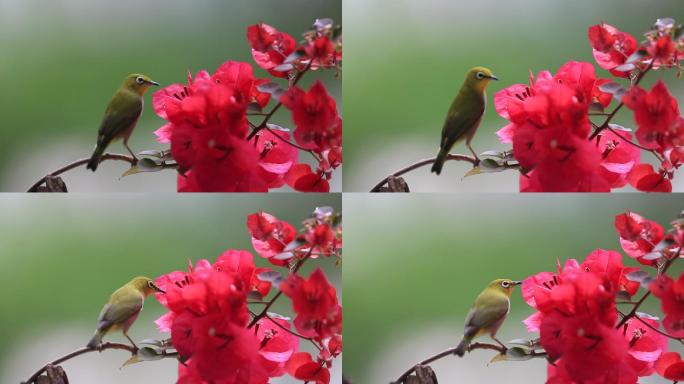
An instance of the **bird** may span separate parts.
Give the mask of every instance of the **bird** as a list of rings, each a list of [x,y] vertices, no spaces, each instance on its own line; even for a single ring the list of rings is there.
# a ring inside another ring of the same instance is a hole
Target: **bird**
[[[118,139],[123,139],[123,144],[130,153],[135,161],[138,159],[128,145],[128,141],[143,110],[144,98],[145,92],[152,86],[159,86],[159,83],[152,80],[146,75],[138,74],[129,74],[125,79],[119,88],[114,94],[106,109],[98,131],[97,144],[93,153],[86,167],[94,172],[97,168],[101,159],[102,155],[110,143]]]
[[[476,166],[479,162],[479,158],[471,146],[471,142],[477,130],[485,110],[486,102],[485,89],[491,80],[500,80],[487,68],[478,66],[470,69],[466,75],[464,82],[449,109],[443,125],[440,144],[440,150],[430,171],[439,175],[451,148],[458,142],[465,138],[467,146],[474,156]]]
[[[137,276],[113,293],[108,302],[101,311],[95,333],[91,340],[87,343],[87,348],[96,349],[101,345],[103,337],[111,331],[121,330],[126,338],[130,341],[134,349],[138,350],[136,345],[127,333],[128,330],[135,321],[142,310],[145,298],[155,292],[166,293],[156,285],[152,279],[142,276]]]
[[[489,283],[487,287],[479,294],[468,314],[465,321],[463,338],[455,350],[455,354],[462,357],[473,339],[488,334],[500,345],[505,349],[507,347],[495,337],[499,328],[505,320],[510,308],[510,298],[513,288],[517,285],[523,284],[522,282],[508,279],[496,279]]]

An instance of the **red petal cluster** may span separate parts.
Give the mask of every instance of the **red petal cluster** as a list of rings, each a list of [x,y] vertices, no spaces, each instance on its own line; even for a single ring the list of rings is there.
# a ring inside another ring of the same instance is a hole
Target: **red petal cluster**
[[[636,259],[642,264],[647,265],[656,265],[658,259],[662,257],[661,253],[651,254],[657,244],[660,243],[664,236],[664,230],[662,226],[656,222],[648,220],[637,214],[632,212],[626,212],[615,217],[615,227],[620,239],[620,245],[627,255]]]
[[[631,185],[639,190],[653,192],[671,192],[672,188],[670,179],[675,175],[673,171],[681,166],[683,160],[680,155],[684,150],[684,118],[680,114],[677,101],[670,93],[663,81],[658,81],[649,92],[638,86],[634,86],[623,96],[622,100],[627,107],[634,111],[634,118],[637,125],[636,137],[641,145],[654,150],[663,155],[664,160],[656,173],[651,165],[643,164],[633,170],[629,177]]]
[[[684,338],[684,273],[681,273],[678,279],[674,280],[670,277],[666,275],[662,275],[650,284],[650,289],[653,294],[661,300],[661,308],[665,316],[663,320],[663,325],[668,334],[678,338]]]
[[[635,293],[639,286],[626,278],[626,274],[635,270],[622,264],[620,254],[614,251],[596,250],[589,254],[582,264],[571,258],[562,268],[559,264],[557,273],[543,272],[525,279],[522,289],[524,300],[538,311],[524,322],[531,331],[540,331],[540,343],[555,362],[555,366],[550,365],[548,383],[567,384],[580,382],[593,384],[604,383],[636,383],[639,376],[651,375],[655,361],[666,349],[666,341],[663,336],[646,327],[636,320],[628,323],[624,329],[616,329],[617,316],[615,301],[617,292],[624,291],[630,295]],[[645,319],[653,324],[657,329],[657,320]]]
[[[329,192],[329,185],[327,180],[331,175],[331,171],[341,164],[342,142],[342,120],[338,113],[335,99],[330,96],[321,82],[317,81],[307,92],[295,86],[291,88],[281,97],[281,101],[285,107],[291,110],[296,129],[294,135],[299,145],[317,153],[320,159],[318,167],[315,173],[307,164],[300,164],[292,168],[286,178],[287,183],[295,190],[307,192]]]
[[[633,36],[605,23],[589,27],[588,34],[589,41],[593,49],[594,58],[601,68],[609,70],[614,76],[628,78],[634,68],[644,69],[649,66],[656,69],[662,67],[670,68],[677,65],[680,60],[684,59],[684,37],[680,36],[676,41],[676,26],[673,19],[659,19],[653,29],[646,33],[646,38],[640,45]]]
[[[661,355],[655,365],[655,368],[659,375],[669,380],[676,382],[684,380],[684,362],[678,352],[669,352]]]
[[[252,244],[257,254],[267,259],[273,264],[279,266],[284,266],[288,265],[288,259],[280,259],[275,257],[283,252],[286,247],[294,240],[296,233],[295,227],[285,221],[280,220],[271,215],[261,212],[247,216],[247,227],[252,239]]]
[[[603,134],[598,143],[588,140],[591,129],[588,113],[591,104],[609,105],[612,96],[601,91],[598,87],[606,81],[596,78],[594,68],[591,64],[571,61],[562,66],[554,76],[544,70],[535,78],[530,75],[530,85],[517,84],[498,92],[495,96],[495,108],[499,114],[511,123],[497,133],[503,142],[512,142],[514,156],[527,174],[521,177],[521,191],[608,192],[611,188],[622,187],[627,183],[627,175],[639,161],[639,151],[629,148],[623,139],[631,139],[629,132],[620,132],[621,139],[611,132]]]
[[[155,295],[159,301],[171,311],[157,321],[161,331],[170,331],[172,344],[183,358],[187,360],[181,369],[179,382],[245,383],[266,383],[271,373],[284,373],[282,355],[267,352],[262,346],[274,338],[274,334],[266,332],[256,333],[246,327],[250,318],[247,308],[247,294],[253,290],[259,291],[260,284],[256,275],[257,271],[250,252],[230,250],[223,253],[213,265],[207,260],[199,260],[194,267],[190,265],[187,272],[177,271],[159,277],[155,283],[167,293]],[[280,339],[279,343],[288,345],[290,355],[298,350],[298,346],[287,339]],[[280,351],[283,346],[279,346],[275,349]],[[261,289],[265,294],[268,290]]]
[[[336,67],[341,61],[342,48],[341,36],[334,36],[334,29],[331,20],[319,20],[311,31],[305,33],[303,42],[297,46],[294,39],[289,34],[282,32],[271,26],[263,23],[249,26],[247,30],[247,39],[252,49],[253,58],[258,65],[276,77],[288,77],[293,70],[301,71],[307,68],[315,69]]]
[[[249,129],[247,118],[247,107],[251,102],[265,107],[271,95],[257,91],[257,86],[268,81],[254,78],[251,65],[245,63],[227,61],[212,76],[202,70],[194,79],[189,76],[187,85],[175,84],[156,92],[153,96],[154,108],[158,115],[169,122],[156,133],[161,141],[171,143],[171,152],[179,167],[178,190],[183,192],[214,191],[234,192],[241,191],[266,191],[285,185],[285,174],[298,159],[298,151],[283,142],[291,138],[288,132],[263,133],[256,146],[246,140]]]

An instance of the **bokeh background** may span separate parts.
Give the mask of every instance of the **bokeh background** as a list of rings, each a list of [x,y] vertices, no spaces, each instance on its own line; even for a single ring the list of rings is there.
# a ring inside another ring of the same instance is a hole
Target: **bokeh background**
[[[246,26],[263,21],[298,38],[317,18],[330,17],[341,23],[341,0],[269,0],[239,1],[203,0],[191,1],[177,0],[119,1],[97,0],[0,0],[0,77],[3,83],[0,106],[0,191],[22,192],[45,174],[77,159],[90,156],[95,144],[97,131],[107,103],[126,75],[132,72],[145,73],[163,85],[186,81],[187,70],[193,73],[205,69],[211,72],[228,59],[253,63],[250,48],[246,40]],[[82,167],[66,174],[65,181],[70,191],[176,191],[176,177],[173,170],[118,179],[127,168],[126,163],[106,161],[95,174]],[[152,133],[165,122],[151,110],[151,91],[145,98],[146,108],[129,143],[134,151],[163,148]],[[307,88],[317,79],[322,79],[341,109],[341,80],[334,78],[334,70],[306,75],[300,84]],[[291,128],[289,112],[284,107],[271,121]],[[341,191],[341,168],[330,186],[333,191]],[[109,150],[118,153],[128,153],[120,142],[112,145]],[[265,78],[266,73],[255,65],[255,74]],[[310,161],[310,156],[304,152],[300,159]]]
[[[488,109],[472,145],[478,153],[507,147],[499,143],[495,132],[507,123],[493,109],[493,94],[507,86],[528,81],[529,71],[549,70],[553,72],[570,59],[593,62],[592,52],[587,37],[587,28],[604,20],[638,38],[659,18],[670,17],[684,23],[684,10],[681,0],[577,0],[573,1],[553,0],[480,0],[475,2],[466,0],[344,0],[345,30],[345,70],[344,97],[346,105],[344,190],[349,191],[368,191],[385,176],[419,160],[435,156],[438,150],[440,133],[448,107],[461,85],[466,71],[476,65],[489,66],[502,81],[490,83],[488,91]],[[518,177],[514,171],[461,178],[471,167],[461,162],[447,162],[442,177],[436,177],[424,167],[407,175],[406,180],[412,191],[518,191]],[[649,87],[659,78],[663,78],[674,95],[684,104],[684,80],[675,80],[674,71],[648,74],[642,85]],[[634,128],[631,114],[627,109],[619,113],[615,122]],[[674,179],[674,190],[684,190],[684,176]],[[468,153],[465,144],[458,144],[451,153]],[[600,76],[606,77],[609,73],[597,68]]]
[[[179,196],[166,194],[161,197],[147,198],[137,194],[114,194],[54,196],[30,196],[6,193],[0,201],[0,265],[0,303],[0,383],[17,383],[23,381],[44,364],[85,345],[92,335],[101,309],[112,292],[138,274],[156,277],[175,270],[187,270],[187,260],[206,258],[213,261],[227,248],[252,250],[257,266],[267,266],[267,262],[254,253],[246,226],[246,216],[261,209],[297,226],[318,206],[330,206],[341,210],[340,194],[282,195],[276,200],[263,195],[217,196]],[[83,355],[63,364],[71,383],[134,384],[176,382],[177,362],[171,359],[137,364],[118,369],[131,355],[124,351],[106,351]],[[144,310],[128,334],[135,340],[163,337],[152,323],[167,310],[151,297],[146,302]],[[303,272],[306,277],[317,266],[321,266],[341,294],[341,270],[332,259],[321,259],[304,265]],[[278,300],[272,311],[288,316],[294,314],[286,300]],[[331,383],[341,383],[341,358],[334,363]],[[106,340],[128,342],[121,333],[112,333]],[[285,377],[273,380],[274,383],[298,383]],[[308,350],[313,347],[303,341],[300,348]]]
[[[343,198],[345,217],[345,255],[344,271],[345,347],[344,374],[354,383],[387,383],[397,379],[405,370],[427,357],[457,345],[463,332],[463,321],[474,299],[491,280],[498,278],[522,279],[541,271],[554,271],[557,259],[577,258],[582,261],[589,252],[597,248],[621,250],[613,224],[614,215],[630,210],[667,226],[684,207],[684,197],[679,195],[654,197],[629,194],[580,196],[576,195],[452,194],[373,195],[345,194]],[[432,364],[440,383],[543,383],[546,378],[545,361],[538,359],[522,362],[501,362],[486,366],[494,352],[478,350],[462,358],[448,357]],[[527,332],[521,321],[534,312],[523,301],[517,288],[513,295],[511,313],[497,335],[503,341],[537,336]],[[660,313],[658,299],[649,299],[642,308],[643,312]],[[684,270],[684,263],[675,263],[671,272],[676,276]],[[655,376],[639,383],[668,383]],[[671,349],[684,352],[681,344],[670,343]],[[637,265],[630,257],[622,256],[626,265]],[[480,341],[489,342],[488,336]]]

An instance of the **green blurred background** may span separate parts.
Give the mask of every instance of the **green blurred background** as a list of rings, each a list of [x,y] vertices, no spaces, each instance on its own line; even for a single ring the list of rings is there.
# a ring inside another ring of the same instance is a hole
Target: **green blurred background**
[[[345,129],[345,191],[367,191],[383,177],[418,160],[436,156],[444,116],[468,69],[476,65],[489,66],[502,81],[490,83],[488,94],[488,107],[473,145],[477,152],[508,148],[498,142],[495,132],[507,123],[494,112],[492,95],[507,86],[528,81],[529,71],[549,70],[553,72],[570,59],[594,62],[587,37],[587,28],[603,20],[639,38],[660,17],[672,17],[684,23],[684,7],[681,0],[573,0],[518,0],[514,1],[492,0],[345,0],[343,4],[345,19],[345,72],[344,94],[348,123]],[[409,174],[406,179],[412,191],[518,191],[518,178],[515,172],[481,175],[461,180],[469,168],[465,163],[448,162],[441,177],[434,177],[427,166]],[[648,74],[643,84],[649,87],[657,78],[663,78],[674,95],[683,103],[684,80],[676,80],[673,71]],[[634,127],[630,111],[620,111],[615,122]],[[684,190],[684,176],[674,180],[674,190]],[[451,152],[466,153],[465,144],[459,144]],[[598,69],[598,75],[606,77],[608,72]]]
[[[376,195],[344,194],[343,199],[345,218],[345,259],[344,268],[345,348],[344,373],[354,383],[387,383],[397,378],[405,370],[425,358],[456,345],[462,335],[464,319],[474,299],[490,280],[503,277],[521,279],[541,271],[554,271],[557,259],[577,258],[582,261],[589,252],[597,248],[621,250],[613,224],[614,216],[630,209],[667,227],[684,207],[684,197],[677,195],[655,197],[629,194],[609,195],[579,195],[449,194]],[[545,360],[486,364],[495,355],[490,351],[476,351],[462,358],[448,357],[432,365],[441,383],[543,383],[546,377]],[[534,312],[522,299],[517,289],[512,298],[512,311],[497,336],[504,341],[519,338],[532,338],[521,321]],[[660,313],[657,299],[649,299],[643,307],[643,312]],[[676,276],[684,270],[684,262],[673,265],[672,274]],[[667,383],[655,377],[639,383]],[[684,352],[681,344],[671,343],[671,349]],[[622,261],[629,265],[637,264],[625,255]]]
[[[0,106],[0,191],[24,192],[38,178],[74,160],[89,156],[94,147],[101,117],[111,96],[129,72],[146,73],[163,85],[185,81],[188,69],[193,73],[205,69],[211,72],[228,59],[253,63],[246,35],[246,26],[262,21],[290,34],[298,40],[316,18],[330,17],[341,23],[341,0],[265,0],[243,1],[200,0],[194,1],[173,0],[121,1],[93,0],[0,0],[0,77],[3,83]],[[105,162],[95,174],[82,168],[69,172],[64,179],[71,191],[175,191],[176,177],[172,170],[118,179],[127,168],[122,162]],[[165,122],[151,110],[151,93],[145,97],[146,108],[130,141],[133,151],[162,148],[152,133]],[[341,81],[334,78],[334,70],[306,75],[301,84],[307,88],[316,79],[322,79],[341,107]],[[285,108],[272,119],[274,123],[291,127],[289,112]],[[341,191],[341,168],[331,186],[333,191]],[[114,143],[109,150],[119,153],[127,153],[122,143]],[[257,75],[264,77],[267,73],[255,67]],[[301,160],[310,161],[308,154],[301,154]]]
[[[341,208],[340,194],[282,195],[277,199],[259,195],[213,196],[209,195],[146,197],[135,194],[119,194],[52,196],[31,196],[6,193],[0,201],[0,263],[0,300],[3,306],[0,315],[0,383],[20,383],[47,362],[84,346],[92,335],[99,312],[111,293],[134,276],[143,275],[154,277],[176,270],[187,270],[187,260],[206,258],[212,261],[228,248],[252,250],[250,238],[246,228],[246,216],[261,209],[289,222],[299,229],[302,220],[308,217],[316,206],[333,206],[338,212]],[[177,362],[170,359],[133,365],[120,370],[120,366],[130,356],[120,350],[84,355],[63,364],[71,383],[170,383],[175,381]],[[167,311],[153,298],[148,298],[144,311],[129,332],[134,340],[162,337],[152,322]],[[315,266],[321,265],[341,296],[341,271],[331,258],[305,264],[303,273],[307,277]],[[286,300],[278,300],[272,311],[291,316],[292,311]],[[341,362],[339,358],[334,365],[332,383],[340,384]],[[118,332],[107,337],[111,341],[127,342]],[[268,266],[267,262],[254,253],[257,266]],[[273,383],[293,383],[297,381],[281,378]],[[301,347],[309,351],[309,343],[301,342]]]

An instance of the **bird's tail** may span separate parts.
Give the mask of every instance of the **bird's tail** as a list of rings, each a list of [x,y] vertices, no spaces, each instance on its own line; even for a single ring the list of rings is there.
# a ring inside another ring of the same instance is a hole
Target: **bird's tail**
[[[462,357],[465,353],[469,346],[471,341],[471,338],[464,336],[454,352],[454,353],[460,357]]]
[[[445,161],[448,154],[448,150],[441,148],[431,169],[431,173],[432,171],[438,175],[441,173],[443,165]]]
[[[89,348],[94,348],[92,349],[99,347],[102,342],[103,334],[100,330],[97,330],[94,335],[88,343],[87,346]]]
[[[94,173],[98,166],[105,149],[105,146],[99,145],[95,148],[95,149],[87,165],[87,169],[91,169]]]

